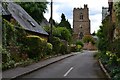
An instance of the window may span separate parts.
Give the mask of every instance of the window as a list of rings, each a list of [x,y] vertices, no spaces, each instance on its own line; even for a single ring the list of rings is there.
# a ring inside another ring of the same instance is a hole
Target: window
[[[35,27],[35,24],[30,20],[26,20],[34,27]]]
[[[83,17],[83,16],[84,15],[80,14],[80,18],[82,21]]]
[[[84,13],[80,12],[80,17],[81,21],[83,18],[83,14]]]

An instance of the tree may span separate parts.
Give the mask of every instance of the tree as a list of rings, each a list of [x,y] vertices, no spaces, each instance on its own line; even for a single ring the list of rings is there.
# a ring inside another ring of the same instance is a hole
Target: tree
[[[60,27],[56,28],[56,31],[59,32],[60,36],[60,39],[63,39],[69,42],[71,41],[71,34],[67,28],[63,27]]]
[[[54,21],[56,20],[52,19],[52,22],[55,27],[58,27],[58,23]],[[51,19],[51,17],[49,20],[49,24]]]
[[[98,29],[97,35],[99,39],[98,44],[98,49],[101,51],[107,52],[106,51],[111,49],[110,46],[112,40],[110,41],[111,38],[109,38],[114,36],[112,36],[113,34],[112,35],[110,34],[112,29],[110,26],[109,17],[108,15],[102,22],[102,26],[101,24],[99,31]]]
[[[95,44],[95,42],[92,36],[88,35],[85,35],[83,38],[83,42],[86,43],[92,42],[90,43]]]
[[[27,11],[29,15],[31,15],[39,24],[42,20],[43,18],[44,20],[44,16],[43,15],[47,9],[47,3],[49,2],[19,2],[18,4],[22,5],[20,6],[22,7]]]
[[[81,45],[83,48],[84,45],[82,41],[78,40],[76,41],[76,45]]]
[[[119,1],[115,3],[114,8],[115,6],[115,11],[117,20],[117,24],[120,28],[120,1]]]
[[[66,21],[65,15],[62,13],[61,17],[61,21]]]
[[[91,34],[94,36],[96,35],[95,31]]]
[[[62,27],[66,27],[70,32],[72,35],[72,29],[70,24],[68,20],[66,20],[65,15],[62,13],[61,17],[61,21],[58,26]]]
[[[65,40],[69,42],[71,41],[71,37],[72,37],[70,32],[69,31],[66,27],[53,27],[53,32],[52,33],[54,37],[59,37],[61,39]],[[43,28],[46,30],[49,34],[50,32],[50,27],[47,26]]]

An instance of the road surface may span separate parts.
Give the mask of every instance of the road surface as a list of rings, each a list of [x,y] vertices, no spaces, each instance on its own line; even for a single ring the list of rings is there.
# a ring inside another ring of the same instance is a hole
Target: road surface
[[[106,78],[106,77],[102,70],[101,70],[99,65],[96,59],[93,57],[94,53],[95,52],[89,51],[85,51],[82,53],[76,53],[76,55],[65,59],[50,65],[46,67],[31,73],[23,76],[20,78]]]

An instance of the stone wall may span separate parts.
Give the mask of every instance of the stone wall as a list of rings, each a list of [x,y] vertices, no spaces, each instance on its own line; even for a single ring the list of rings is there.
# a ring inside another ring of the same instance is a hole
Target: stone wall
[[[85,35],[90,35],[90,26],[89,13],[89,9],[86,4],[85,6],[84,4],[84,8],[74,8],[73,13],[73,31],[74,31],[73,35],[74,33],[73,38],[75,39],[79,39],[80,35],[79,37],[80,33],[83,33],[83,37]],[[83,18],[81,19],[80,17],[82,14]]]
[[[97,50],[97,47],[90,42],[88,43],[84,43],[84,45],[83,49],[86,50]]]

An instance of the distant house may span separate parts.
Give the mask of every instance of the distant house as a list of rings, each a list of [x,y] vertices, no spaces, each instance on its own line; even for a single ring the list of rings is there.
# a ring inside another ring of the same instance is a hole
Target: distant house
[[[104,20],[108,14],[108,7],[102,7],[102,20]]]
[[[8,20],[9,22],[11,19],[12,18],[19,23],[28,34],[32,35],[36,35],[48,40],[48,36],[49,36],[47,32],[32,18],[21,6],[15,3],[12,2],[8,3],[6,10],[6,12],[4,8],[3,8],[2,12],[5,11],[3,17],[4,18]],[[7,10],[7,15],[6,13]]]

